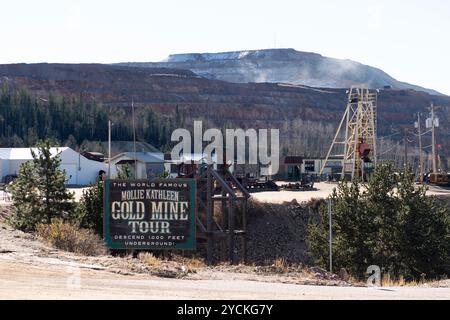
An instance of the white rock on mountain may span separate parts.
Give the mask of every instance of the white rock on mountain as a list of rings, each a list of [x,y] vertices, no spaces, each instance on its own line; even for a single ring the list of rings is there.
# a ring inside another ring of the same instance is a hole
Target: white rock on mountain
[[[293,49],[266,49],[212,53],[191,53],[170,55],[164,62],[137,62],[121,63],[121,65],[144,67],[164,67],[190,70],[206,78],[240,83],[255,82],[267,82],[286,83],[311,86],[315,87],[344,88],[359,84],[367,84],[372,88],[410,89],[427,92],[433,94],[441,94],[435,91],[399,81],[390,76],[382,70],[353,61],[331,58],[314,53],[297,51]]]

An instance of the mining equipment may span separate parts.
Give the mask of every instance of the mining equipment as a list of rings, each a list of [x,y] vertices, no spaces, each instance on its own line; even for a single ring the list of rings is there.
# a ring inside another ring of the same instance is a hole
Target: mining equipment
[[[441,163],[440,158],[437,153],[436,133],[436,129],[439,128],[439,119],[440,118],[436,117],[435,108],[436,108],[432,102],[430,108],[430,113],[429,117],[425,121],[427,130],[428,128],[431,133],[432,151],[432,172],[431,172],[425,176],[425,180],[430,184],[446,187],[450,187],[450,173],[443,171],[441,167]],[[420,128],[420,115],[417,122],[417,127]],[[419,149],[421,152],[420,134],[419,130]],[[436,162],[439,158],[439,164]],[[421,167],[422,169],[422,162]]]
[[[221,261],[225,260],[228,252],[228,261],[233,264],[240,260],[245,262],[246,258],[247,245],[246,238],[247,216],[247,202],[250,197],[250,195],[246,188],[242,185],[230,171],[229,165],[217,165],[217,169],[214,169],[212,164],[189,161],[190,162],[178,164],[178,178],[188,178],[196,180],[197,190],[197,215],[196,219],[197,231],[197,238],[199,246],[206,245],[206,259],[208,264],[212,264],[216,261]]]
[[[237,177],[237,178],[242,184],[246,189],[247,191],[251,193],[255,192],[268,191],[279,191],[280,187],[272,180],[268,179],[260,179],[252,177],[245,175],[247,176],[241,177]]]
[[[313,191],[317,190],[314,186],[315,181],[313,176],[309,175],[302,175],[300,182],[293,182],[281,185],[281,189],[293,191]]]
[[[319,174],[323,174],[324,169],[330,158],[342,158],[342,168],[341,177],[351,176],[351,179],[358,177],[364,179],[376,163],[377,159],[376,140],[376,119],[377,97],[377,91],[369,90],[367,86],[353,86],[347,91],[348,95],[347,106]],[[343,152],[342,154],[333,154],[336,152]]]
[[[426,177],[426,181],[430,184],[431,184],[444,187],[450,187],[450,173],[442,172],[439,172],[435,173],[429,173]]]

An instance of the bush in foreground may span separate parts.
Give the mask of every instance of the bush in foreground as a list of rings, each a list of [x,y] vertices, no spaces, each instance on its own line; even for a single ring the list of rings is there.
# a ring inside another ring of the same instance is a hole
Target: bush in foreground
[[[63,221],[58,219],[49,224],[37,224],[36,231],[39,237],[54,247],[59,249],[80,254],[93,256],[106,254],[107,251],[103,243],[102,239],[91,231],[86,229],[79,229],[75,224]]]
[[[65,184],[66,176],[64,171],[60,169],[60,164],[61,160],[59,155],[53,155],[51,151],[51,141],[48,140],[38,143],[37,151],[31,150],[33,160],[22,164],[19,170],[18,176],[11,186],[13,204],[12,205],[12,215],[9,220],[10,224],[14,227],[23,231],[34,231],[38,223],[51,223],[52,219],[59,218],[68,219],[72,218],[73,210],[75,206],[73,196],[66,188]]]
[[[80,227],[92,230],[96,232],[97,234],[102,235],[103,231],[103,181],[99,180],[94,184],[84,191],[79,203],[75,211],[76,219]]]
[[[331,197],[333,202],[332,223],[333,239],[333,266],[336,271],[344,267],[355,277],[363,279],[368,266],[377,264],[385,276],[390,274],[394,280],[403,277],[408,281],[420,279],[425,275],[428,279],[448,276],[450,272],[450,211],[448,207],[439,204],[434,197],[427,196],[425,187],[415,185],[410,168],[396,175],[393,164],[378,164],[367,185],[357,180],[350,185],[342,181]],[[308,226],[307,238],[310,250],[317,264],[326,268],[329,262],[328,251],[328,218],[326,205],[321,208],[319,221],[312,223]]]

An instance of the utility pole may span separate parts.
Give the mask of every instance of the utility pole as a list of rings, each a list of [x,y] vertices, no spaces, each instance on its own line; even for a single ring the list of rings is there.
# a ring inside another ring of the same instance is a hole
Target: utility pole
[[[432,161],[433,169],[433,173],[436,174],[437,172],[436,153],[435,131],[435,123],[434,106],[432,102],[431,105],[431,120],[432,146],[432,157],[433,157]]]
[[[419,152],[419,163],[420,175],[419,179],[420,183],[423,183],[423,177],[424,173],[423,166],[422,144],[422,138],[421,125],[421,121],[420,112],[418,112],[417,117],[418,117],[417,124],[418,134]]]
[[[404,167],[406,168],[408,164],[408,158],[407,160],[408,154],[408,141],[406,133],[406,131],[404,131]]]
[[[331,274],[332,272],[332,249],[332,200],[330,197],[328,200],[328,206],[329,224],[329,270]]]
[[[137,164],[136,145],[136,136],[135,121],[134,102],[133,98],[132,101],[131,105],[132,109],[132,116],[133,134],[133,142],[134,160],[134,178],[137,179]]]
[[[108,120],[108,179],[111,179],[111,120]]]

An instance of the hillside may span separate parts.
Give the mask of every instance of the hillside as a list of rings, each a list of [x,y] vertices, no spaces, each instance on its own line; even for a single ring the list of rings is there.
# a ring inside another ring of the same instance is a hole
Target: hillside
[[[169,56],[167,60],[162,62],[146,62],[140,63],[132,62],[119,64],[124,66],[147,67],[164,67],[190,70],[197,74],[207,78],[239,83],[258,82],[287,83],[327,88],[347,88],[354,84],[368,84],[370,88],[382,88],[389,85],[394,89],[412,89],[427,92],[431,94],[440,94],[434,90],[424,88],[397,80],[380,69],[349,60],[344,60],[325,57],[316,53],[302,52],[291,49],[267,49],[265,50],[255,50],[213,53],[174,54]]]
[[[271,83],[233,83],[201,77],[189,71],[173,69],[153,69],[93,64],[70,65],[64,64],[22,64],[18,65],[0,65],[0,83],[5,87],[16,89],[26,88],[37,100],[36,105],[46,105],[50,93],[72,99],[78,99],[86,103],[94,103],[114,117],[124,131],[130,118],[130,103],[134,100],[138,116],[138,139],[146,142],[149,122],[148,113],[151,109],[155,114],[165,116],[173,126],[177,110],[181,113],[187,126],[192,125],[192,119],[202,119],[206,121],[205,126],[221,127],[226,124],[241,127],[250,127],[279,128],[281,132],[281,142],[288,152],[316,156],[324,156],[344,110],[346,102],[346,89],[320,89],[311,87]],[[378,122],[379,136],[391,135],[391,127],[413,126],[415,113],[419,111],[425,113],[431,101],[444,107],[437,111],[441,120],[441,128],[448,128],[450,124],[450,97],[433,95],[423,92],[408,90],[390,90],[380,90],[378,102]],[[443,152],[448,154],[450,131],[439,129],[438,140],[443,146]],[[95,123],[88,122],[82,132],[88,132],[91,126],[104,128],[106,114],[99,118],[104,121]],[[15,132],[15,126],[7,122],[0,125],[4,127],[4,134]],[[74,124],[69,122],[63,129],[67,132],[60,139],[66,139],[68,127]],[[92,135],[101,141],[106,133],[102,130],[102,136]],[[127,137],[116,135],[113,139],[126,140]],[[76,121],[83,121],[82,113]],[[165,135],[170,136],[167,127]],[[72,108],[77,108],[77,104],[73,104]]]

